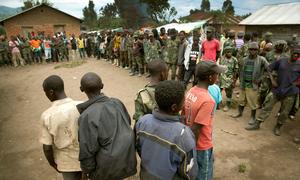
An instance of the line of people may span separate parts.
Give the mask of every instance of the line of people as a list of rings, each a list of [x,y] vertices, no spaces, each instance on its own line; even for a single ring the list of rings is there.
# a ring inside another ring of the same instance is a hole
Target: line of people
[[[86,73],[80,80],[80,90],[86,94],[89,99],[85,102],[79,102],[68,98],[64,90],[64,83],[60,76],[54,75],[47,77],[42,84],[45,94],[53,104],[50,108],[43,112],[41,117],[42,123],[42,134],[39,141],[43,144],[43,151],[50,165],[66,179],[108,179],[123,179],[134,175],[137,171],[136,151],[141,159],[140,178],[145,180],[152,179],[211,179],[213,174],[212,167],[213,163],[212,140],[212,122],[215,103],[207,91],[209,85],[214,84],[219,74],[226,69],[210,61],[203,61],[198,64],[196,70],[197,85],[190,90],[185,97],[185,87],[182,83],[172,80],[167,80],[167,64],[160,60],[155,60],[149,63],[150,81],[155,84],[155,105],[152,112],[141,117],[131,129],[131,119],[124,105],[120,100],[108,97],[101,92],[104,86],[100,77],[94,73]],[[200,115],[205,118],[199,119]]]
[[[150,30],[143,31],[145,32],[128,30],[109,34],[111,40],[107,48],[107,60],[116,65],[130,70],[130,75],[137,75],[149,74],[147,67],[148,63],[156,59],[161,59],[167,63],[171,76],[172,81],[176,79],[183,82],[186,87],[193,78],[193,85],[196,84],[195,71],[196,64],[201,60],[208,60],[216,62],[227,67],[226,72],[221,74],[217,84],[220,88],[221,93],[224,89],[226,96],[225,105],[223,109],[226,113],[231,108],[233,97],[233,91],[237,84],[240,85],[238,113],[231,116],[235,118],[241,117],[247,103],[251,109],[251,118],[249,125],[256,124],[255,128],[246,127],[247,130],[258,129],[260,121],[256,122],[256,111],[264,106],[267,106],[267,102],[271,101],[272,91],[274,87],[271,82],[269,65],[282,58],[293,59],[293,53],[297,53],[298,42],[294,34],[292,40],[287,42],[283,40],[272,42],[272,32],[266,32],[262,40],[259,40],[258,33],[246,34],[239,32],[229,31],[217,38],[214,37],[214,28],[207,26],[205,35],[196,30],[187,35],[184,31],[178,33],[174,28],[167,31],[162,27],[159,35],[156,29]],[[299,104],[299,96],[297,92],[300,90],[295,90],[295,97],[291,99],[290,103],[294,104],[288,115],[290,119],[294,120]],[[287,109],[281,108],[280,119],[285,118]],[[275,135],[280,135],[279,128],[278,124],[274,130]],[[272,70],[272,77],[277,77],[276,73],[277,69]],[[283,93],[278,96],[284,96],[287,94]],[[284,102],[282,107],[287,107]],[[289,51],[294,48],[294,51]]]
[[[251,118],[246,130],[258,130],[261,124],[270,114],[276,102],[281,101],[281,107],[274,130],[274,135],[280,135],[281,128],[291,111],[296,110],[299,105],[300,68],[300,46],[296,44],[288,47],[286,41],[278,41],[273,44],[267,39],[259,43],[248,35],[244,35],[244,44],[231,38],[221,43],[213,37],[214,32],[213,28],[207,28],[206,39],[202,41],[195,31],[192,37],[186,38],[184,32],[180,32],[176,56],[162,48],[162,53],[158,53],[160,60],[154,59],[141,66],[134,63],[131,67],[131,74],[149,72],[150,83],[137,93],[135,101],[134,130],[130,127],[131,119],[124,105],[119,100],[107,97],[100,92],[104,86],[99,76],[94,73],[88,73],[82,77],[80,90],[88,95],[89,100],[84,103],[75,102],[67,98],[64,92],[63,82],[60,77],[51,76],[44,81],[43,87],[48,98],[54,102],[52,107],[43,113],[42,117],[43,125],[43,131],[41,141],[44,145],[45,154],[50,164],[67,179],[68,176],[81,177],[81,170],[91,179],[121,179],[131,176],[136,173],[136,166],[135,151],[141,158],[141,179],[213,179],[213,157],[212,128],[213,117],[220,102],[220,97],[214,97],[225,89],[226,99],[226,106],[222,109],[227,112],[231,106],[233,91],[236,83],[240,84],[239,102],[238,113],[231,116],[237,118],[242,116],[246,103],[251,109]],[[179,71],[175,69],[175,77],[172,73],[172,63],[162,57],[170,57],[175,58],[175,67],[182,70],[183,79],[179,79]],[[117,59],[118,53],[110,59],[126,69],[126,64],[122,64],[123,60]],[[166,37],[171,49],[175,47],[175,37]],[[142,44],[142,35],[140,39],[136,39],[137,49],[141,53]],[[193,87],[185,92],[193,75]],[[64,168],[72,160],[76,168]],[[167,81],[170,70],[172,80],[177,77],[178,81]],[[221,90],[215,92],[216,83],[220,85]],[[73,116],[61,116],[62,113],[72,113]],[[256,110],[260,108],[261,105],[261,112],[256,117]],[[71,154],[73,155],[71,159],[63,160]],[[70,117],[65,120],[59,119],[63,117]],[[232,30],[227,36],[232,37]],[[116,41],[117,34],[111,41]],[[176,33],[172,29],[169,34]],[[107,59],[112,54],[107,53]],[[187,75],[189,81],[184,81]],[[164,47],[168,50],[168,44]],[[123,42],[121,37],[119,42]],[[179,60],[183,64],[178,64]],[[136,60],[143,57],[139,56]]]
[[[39,64],[43,62],[47,63],[54,62],[60,62],[72,60],[83,59],[93,57],[99,59],[101,55],[104,56],[104,44],[103,40],[100,36],[100,34],[80,34],[78,38],[73,34],[67,37],[65,32],[57,33],[53,36],[49,35],[45,36],[44,33],[40,32],[36,34],[33,32],[28,34],[28,38],[20,35],[10,37],[8,41],[5,35],[0,35],[0,66],[13,66],[15,67],[34,64]]]

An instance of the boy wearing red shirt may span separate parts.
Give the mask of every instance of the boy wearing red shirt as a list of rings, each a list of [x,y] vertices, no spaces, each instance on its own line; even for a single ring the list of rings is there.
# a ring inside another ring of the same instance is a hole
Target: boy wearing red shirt
[[[196,70],[196,74],[197,84],[193,87],[187,92],[183,109],[182,113],[185,117],[185,124],[189,126],[192,130],[195,135],[196,143],[197,154],[198,172],[197,179],[200,180],[204,179],[207,180],[211,180],[213,172],[213,155],[212,132],[212,121],[213,119],[215,102],[208,92],[208,86],[214,84],[218,78],[218,74],[222,73],[226,70],[224,68],[219,66],[215,63],[211,61],[201,61],[197,65]]]

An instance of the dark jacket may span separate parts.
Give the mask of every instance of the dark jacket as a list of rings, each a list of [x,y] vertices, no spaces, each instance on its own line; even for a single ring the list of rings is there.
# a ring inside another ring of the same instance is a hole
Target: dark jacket
[[[91,99],[84,103],[77,105],[78,110],[81,114],[79,120],[79,141],[80,149],[79,158],[81,165],[82,171],[89,174],[91,180],[106,180],[123,179],[133,175],[137,172],[136,167],[137,164],[136,159],[134,136],[133,130],[130,125],[130,117],[125,107],[121,101],[117,99],[106,97],[103,94],[95,98]]]

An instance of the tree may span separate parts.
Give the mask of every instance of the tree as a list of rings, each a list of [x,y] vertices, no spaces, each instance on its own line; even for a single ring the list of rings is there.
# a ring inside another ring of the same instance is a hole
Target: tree
[[[105,6],[100,8],[100,14],[101,16],[110,17],[117,17],[115,16],[119,15],[119,13],[116,3],[109,3]]]
[[[178,13],[175,7],[172,7],[166,10],[162,13],[159,16],[159,23],[165,24],[166,23],[170,23],[172,20],[177,14]]]
[[[201,12],[201,10],[197,9],[191,9],[190,11],[190,15],[196,13]]]
[[[209,0],[202,0],[201,7],[201,11],[204,12],[209,12],[210,10],[210,4]]]
[[[225,0],[223,3],[222,10],[225,14],[230,15],[234,15],[235,13],[234,6],[233,8],[232,1],[230,0]]]
[[[106,4],[105,6],[100,8],[100,16],[98,20],[98,27],[101,29],[112,28],[116,28],[126,26],[124,19],[123,19],[120,17],[119,2],[115,0],[115,2]]]
[[[172,21],[172,20],[177,14],[178,13],[175,7],[171,7],[170,10],[169,9],[165,19],[168,23]]]
[[[141,2],[146,3],[148,7],[148,16],[154,21],[158,23],[159,22],[162,20],[164,20],[165,15],[171,10],[170,4],[169,4],[168,0],[141,0]]]
[[[86,7],[84,7],[83,12],[83,16],[85,17],[83,17],[85,25],[86,25],[90,28],[95,28],[97,25],[97,15],[94,8],[95,6],[92,0],[90,0],[88,6]]]
[[[22,11],[26,10],[33,7],[41,4],[45,4],[49,6],[53,6],[53,3],[50,2],[50,0],[40,0],[42,1],[38,0],[24,0],[23,2],[23,6],[21,7]]]

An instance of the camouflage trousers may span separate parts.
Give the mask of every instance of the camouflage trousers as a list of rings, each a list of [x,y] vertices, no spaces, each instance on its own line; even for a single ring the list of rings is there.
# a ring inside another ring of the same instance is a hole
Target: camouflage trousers
[[[0,56],[0,66],[5,65],[9,65],[10,63],[8,55],[6,52],[4,52],[2,53],[1,51]]]
[[[22,52],[22,55],[25,60],[26,64],[32,64],[33,62],[33,60],[32,53],[27,51],[23,51],[25,52]]]
[[[123,67],[128,67],[128,56],[127,51],[120,51],[120,65]]]
[[[174,80],[175,80],[176,76],[176,72],[177,66],[176,64],[167,63],[168,68],[168,72],[171,71],[171,79]]]
[[[129,68],[132,68],[133,56],[132,51],[130,50],[127,51],[128,58],[128,62]]]
[[[274,106],[277,102],[281,102],[281,107],[280,114],[277,119],[277,123],[280,124],[284,124],[285,120],[287,119],[290,112],[294,103],[296,95],[295,97],[295,95],[279,97],[274,94],[272,92],[267,95],[267,96],[261,111],[256,119],[263,122],[264,120],[268,118],[271,113]]]
[[[266,98],[271,91],[272,87],[272,84],[270,78],[269,79],[266,75],[262,80],[262,81],[259,88],[259,94],[258,101],[260,102],[258,102],[261,107],[264,103],[266,99]]]
[[[69,61],[68,52],[66,48],[59,48],[60,59],[62,60],[67,59],[65,60]]]
[[[143,74],[144,72],[144,58],[140,56],[134,56],[133,58],[132,67],[134,70],[136,66],[137,67],[140,74]]]
[[[231,102],[232,100],[233,88],[234,90],[233,85],[229,85],[231,86],[224,88],[226,96],[228,102]]]

